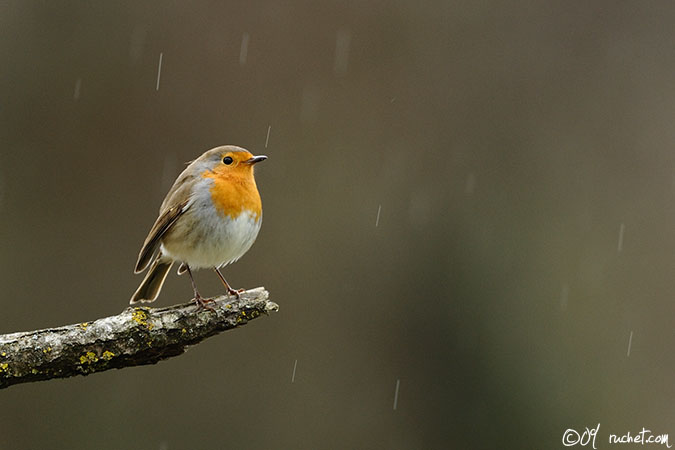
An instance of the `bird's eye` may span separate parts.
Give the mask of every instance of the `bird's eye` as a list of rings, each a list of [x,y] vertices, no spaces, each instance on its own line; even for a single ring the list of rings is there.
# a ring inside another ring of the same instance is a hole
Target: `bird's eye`
[[[230,165],[233,161],[232,157],[228,156],[227,155],[224,159],[223,157],[223,163],[227,165]]]

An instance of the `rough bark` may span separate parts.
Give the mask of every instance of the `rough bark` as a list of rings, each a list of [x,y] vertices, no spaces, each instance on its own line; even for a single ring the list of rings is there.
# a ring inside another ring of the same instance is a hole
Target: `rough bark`
[[[0,335],[0,389],[15,384],[81,375],[139,365],[154,364],[161,360],[182,354],[188,347],[222,331],[238,327],[263,314],[278,310],[278,305],[268,300],[269,293],[261,287],[243,292],[240,299],[225,296],[216,298],[210,305],[213,309],[199,308],[192,302],[164,308],[130,307],[118,315],[78,324],[49,329]]]

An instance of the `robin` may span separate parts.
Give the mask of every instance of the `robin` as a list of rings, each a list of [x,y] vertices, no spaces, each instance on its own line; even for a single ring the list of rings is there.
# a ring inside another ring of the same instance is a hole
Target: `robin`
[[[202,298],[197,289],[192,273],[192,269],[213,268],[230,295],[238,296],[243,290],[236,290],[231,287],[218,269],[236,261],[247,252],[254,242],[260,229],[262,220],[262,207],[261,200],[254,178],[254,165],[268,158],[264,155],[255,156],[243,148],[232,146],[220,146],[207,151],[191,163],[177,178],[160,207],[159,215],[144,242],[135,267],[136,274],[150,267],[143,281],[130,300],[131,304],[154,301],[158,296],[168,273],[174,263],[179,262],[178,275],[187,272],[190,277],[195,296],[194,301],[202,308],[211,300]]]

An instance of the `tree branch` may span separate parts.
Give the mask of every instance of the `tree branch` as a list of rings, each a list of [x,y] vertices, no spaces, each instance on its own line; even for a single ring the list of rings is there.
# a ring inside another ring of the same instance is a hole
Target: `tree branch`
[[[0,335],[0,390],[14,384],[81,375],[139,365],[154,364],[161,360],[182,354],[186,348],[220,332],[243,325],[262,314],[278,310],[278,305],[268,300],[269,293],[262,287],[242,292],[240,300],[225,296],[216,298],[210,305],[214,310],[204,308],[200,309],[192,302],[164,308],[130,307],[118,315],[87,322],[50,329]]]

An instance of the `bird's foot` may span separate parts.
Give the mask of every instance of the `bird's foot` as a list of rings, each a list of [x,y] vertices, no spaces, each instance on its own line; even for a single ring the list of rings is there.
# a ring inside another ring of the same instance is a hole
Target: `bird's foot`
[[[192,301],[198,306],[198,310],[203,309],[207,309],[215,312],[215,308],[208,304],[214,302],[214,298],[204,298],[200,295],[196,295],[193,299]]]
[[[246,291],[247,290],[243,288],[237,289],[233,289],[229,287],[228,288],[228,294],[231,295],[235,296],[238,299],[240,299],[240,294]]]

